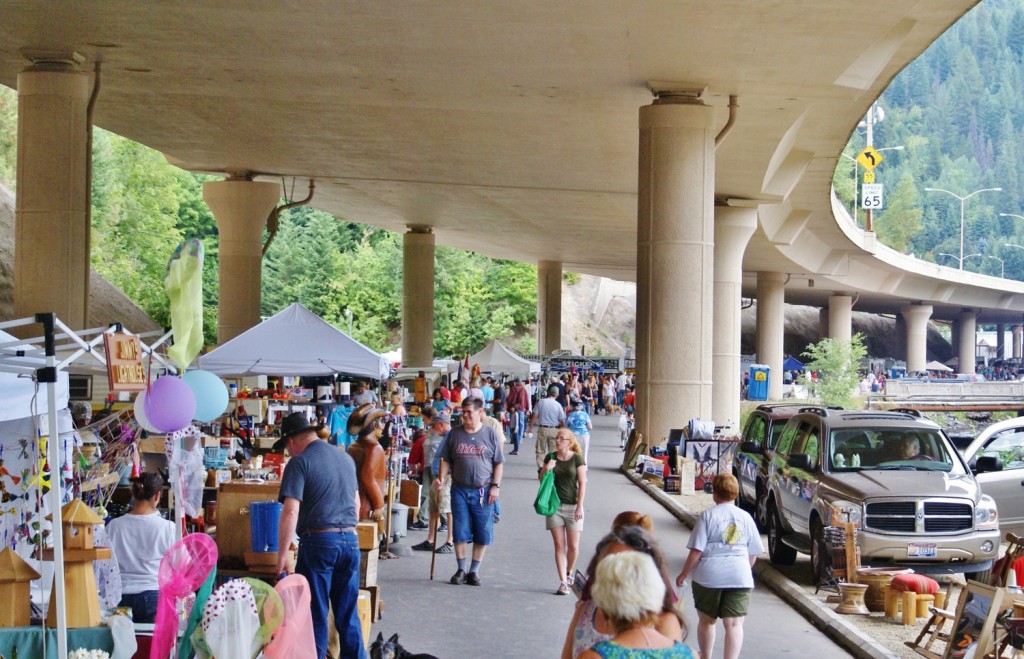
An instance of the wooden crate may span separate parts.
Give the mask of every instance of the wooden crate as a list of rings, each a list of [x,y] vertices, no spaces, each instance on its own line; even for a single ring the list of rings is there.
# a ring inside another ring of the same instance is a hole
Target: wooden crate
[[[218,522],[215,540],[218,548],[219,560],[223,566],[234,564],[244,565],[244,555],[251,550],[251,540],[249,506],[254,502],[277,501],[280,487],[279,480],[256,484],[231,481],[220,485],[218,492]]]
[[[379,547],[374,549],[361,551],[360,572],[360,576],[359,587],[364,589],[369,586],[377,586],[377,568],[379,556]]]
[[[371,622],[376,622],[380,620],[383,607],[382,601],[380,597],[380,585],[373,585],[361,589],[368,590],[371,595]]]
[[[378,527],[376,522],[372,521],[362,521],[357,524],[356,529],[358,537],[360,550],[369,550],[378,547],[379,542]]]

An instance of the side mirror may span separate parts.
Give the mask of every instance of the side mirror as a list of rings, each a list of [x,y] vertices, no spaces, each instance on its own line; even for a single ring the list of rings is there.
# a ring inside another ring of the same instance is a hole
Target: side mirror
[[[787,464],[789,467],[806,471],[810,471],[814,469],[816,465],[815,462],[810,455],[804,454],[793,454],[788,457]]]
[[[754,442],[750,441],[742,441],[739,447],[740,452],[747,453],[759,454],[763,453],[762,447]]]
[[[1001,459],[997,456],[981,456],[976,459],[974,466],[975,473],[981,473],[1002,471],[1003,467]]]

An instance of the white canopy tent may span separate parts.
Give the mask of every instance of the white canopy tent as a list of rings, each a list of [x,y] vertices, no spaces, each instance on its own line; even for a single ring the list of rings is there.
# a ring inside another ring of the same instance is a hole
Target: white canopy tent
[[[63,464],[62,441],[53,441],[54,428],[58,439],[74,431],[68,408],[69,395],[66,368],[80,358],[90,358],[101,365],[106,365],[102,334],[115,328],[73,331],[51,313],[44,313],[37,316],[0,323],[0,330],[42,324],[44,335],[22,340],[0,331],[0,400],[5,401],[0,408],[0,440],[30,436],[38,430],[39,435],[49,436],[46,459],[54,470]],[[56,606],[58,657],[68,656],[66,599],[63,569],[55,569],[65,563],[60,513],[64,495],[63,478],[51,478],[51,487],[45,498],[46,506],[54,514],[52,539],[53,547],[53,591],[49,606]],[[166,361],[154,352],[154,347],[143,344],[142,350],[167,368]],[[50,570],[40,570],[44,576],[41,588],[46,592]],[[167,334],[156,343],[162,343]]]
[[[381,380],[387,378],[389,369],[384,357],[358,342],[314,314],[298,302],[199,358],[197,367],[220,376],[284,375],[297,376],[322,376],[340,374]]]
[[[943,372],[949,372],[953,370],[953,369],[940,362],[936,361],[932,361],[926,364],[925,369],[931,371],[931,370]]]
[[[468,361],[470,365],[477,364],[481,372],[506,373],[521,377],[530,377],[531,373],[536,373],[541,371],[540,365],[520,357],[504,346],[499,341],[495,340],[479,352],[469,357]]]

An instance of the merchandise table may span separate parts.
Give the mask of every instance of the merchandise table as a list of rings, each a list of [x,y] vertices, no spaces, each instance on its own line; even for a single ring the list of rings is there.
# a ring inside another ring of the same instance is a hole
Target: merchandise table
[[[45,653],[44,651],[43,628],[39,626],[0,628],[0,656],[11,659],[15,656],[25,659],[58,659],[56,629],[52,628],[45,628]],[[102,625],[97,627],[74,629],[68,629],[68,651],[79,649],[92,649],[113,652],[113,639],[110,627]]]

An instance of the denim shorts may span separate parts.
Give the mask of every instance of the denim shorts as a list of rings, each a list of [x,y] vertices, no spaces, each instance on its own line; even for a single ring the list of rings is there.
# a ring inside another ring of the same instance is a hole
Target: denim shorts
[[[154,622],[156,614],[159,595],[159,590],[154,590],[131,594],[123,594],[122,598],[119,604],[120,607],[129,607],[132,611],[133,622],[150,624]]]
[[[455,543],[472,543],[483,546],[490,545],[493,541],[493,528],[494,506],[485,501],[489,493],[488,489],[466,488],[452,484],[451,489],[451,506],[453,529],[453,538]]]

